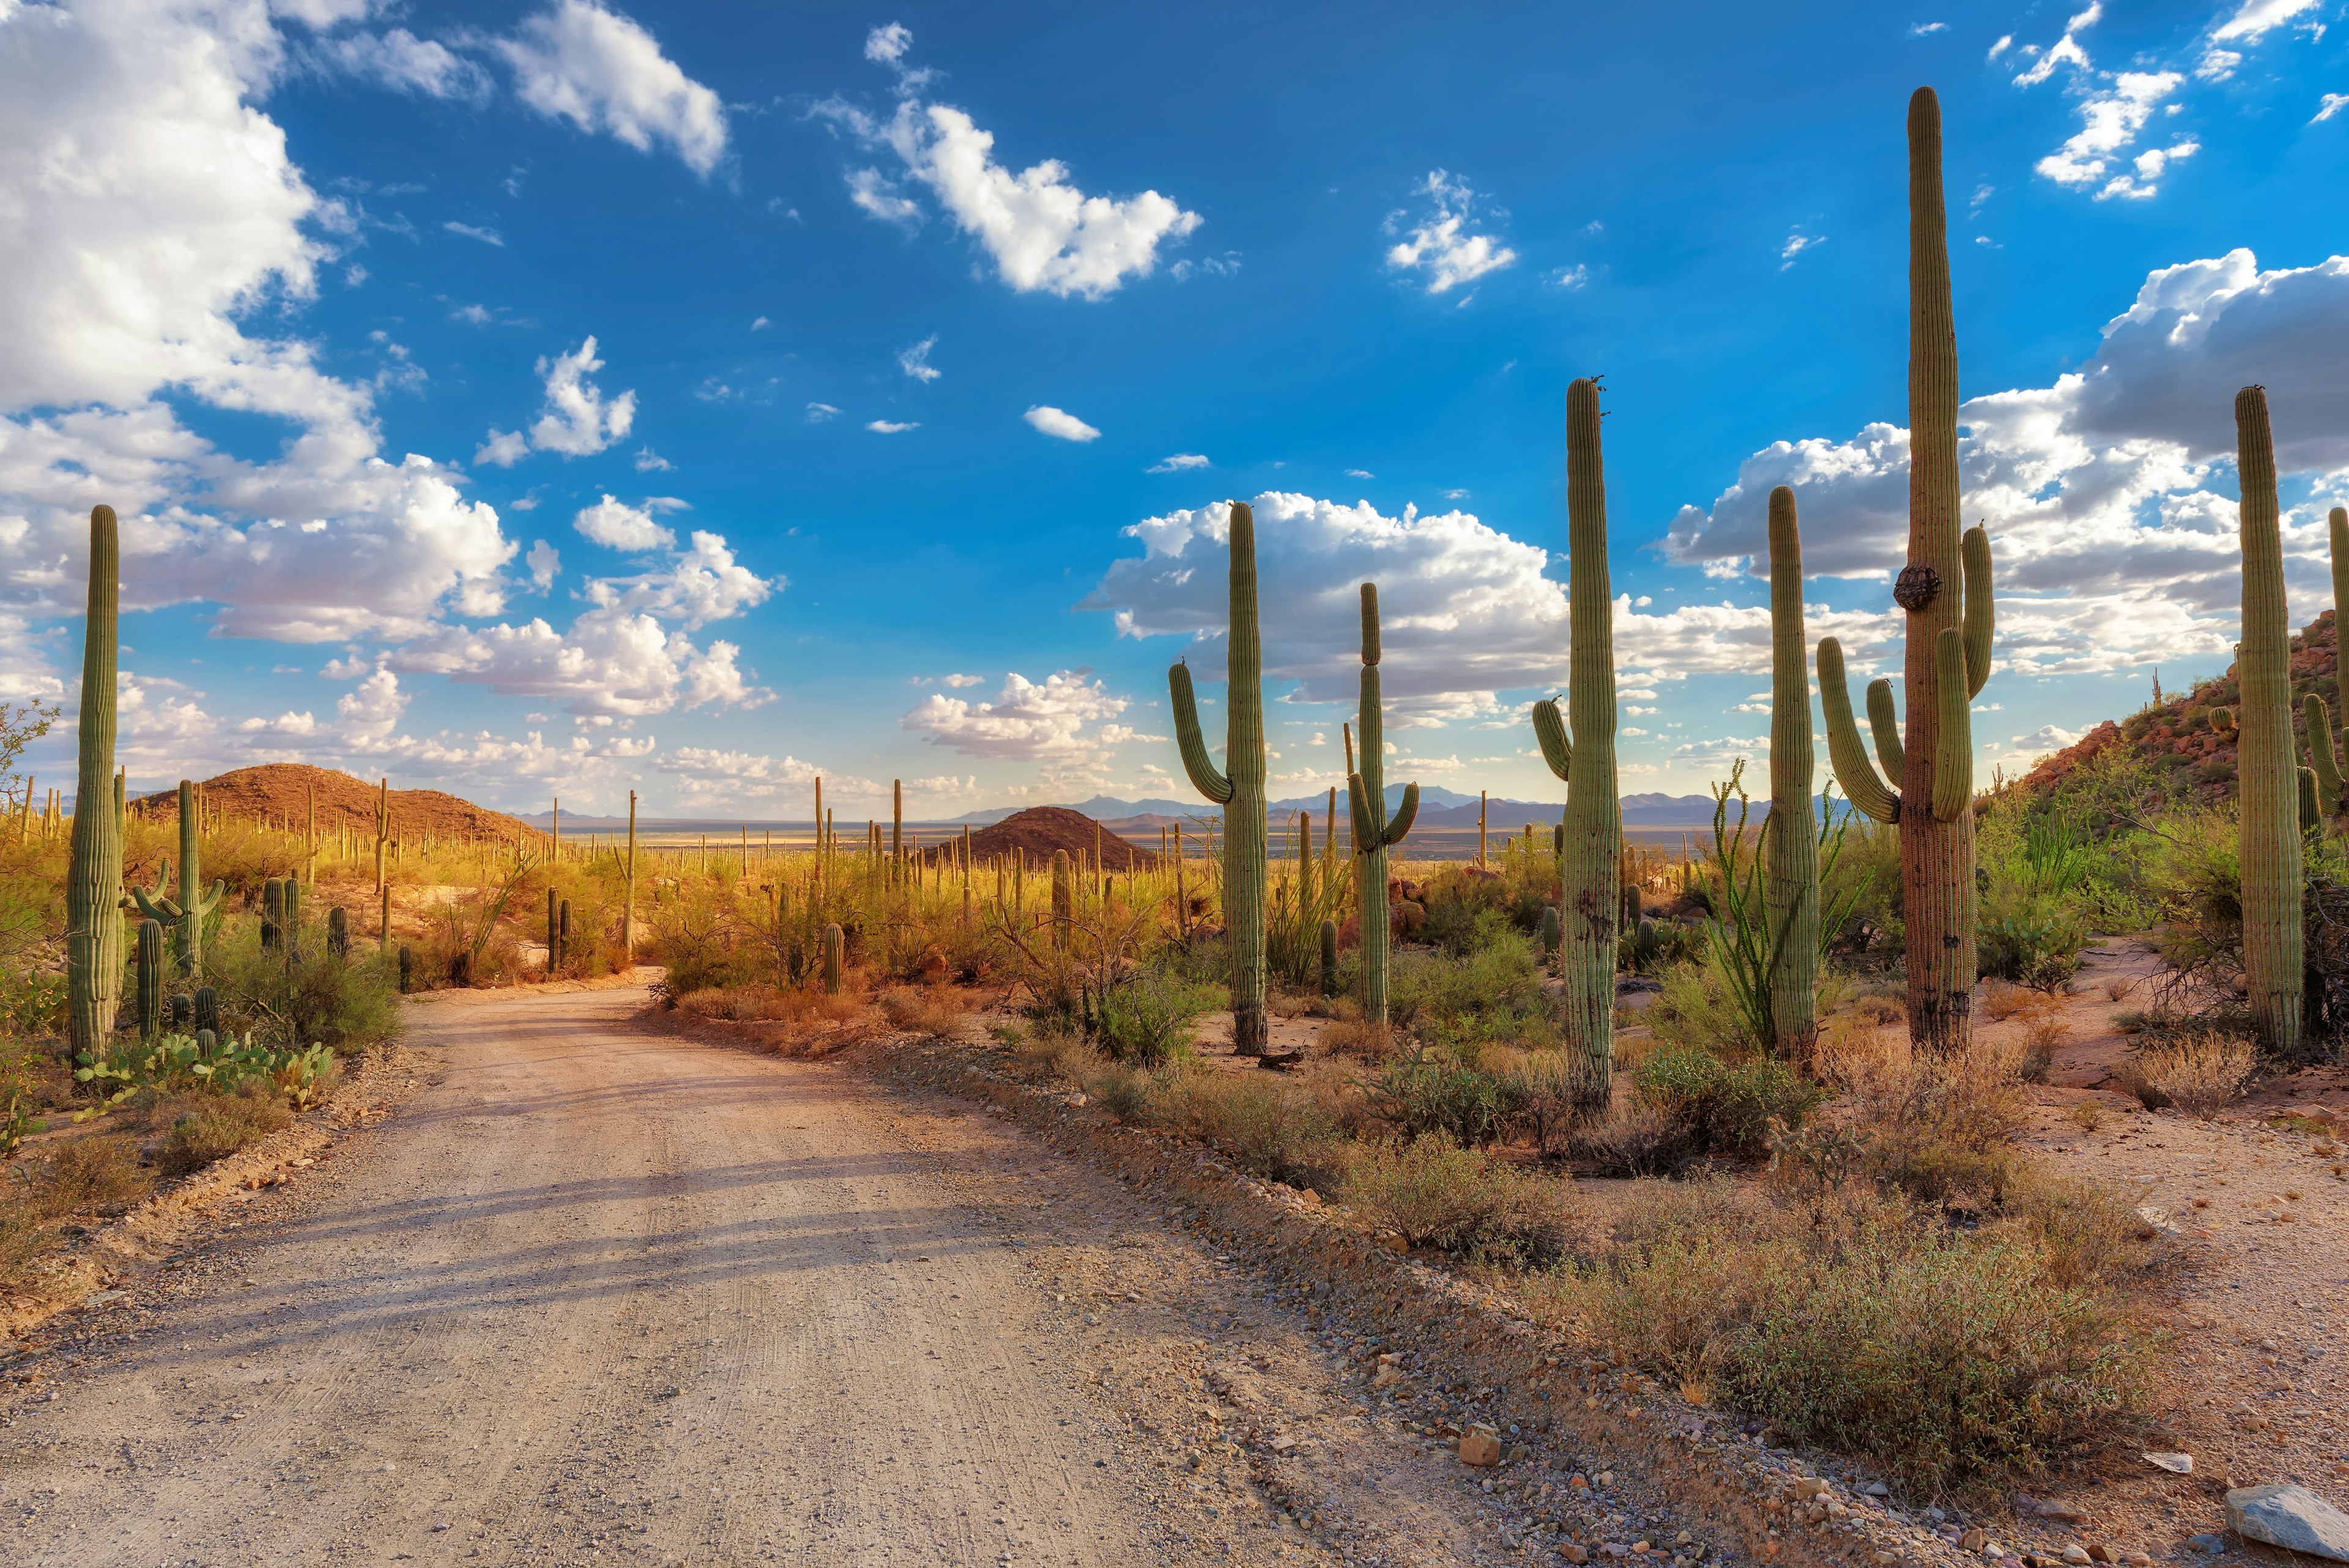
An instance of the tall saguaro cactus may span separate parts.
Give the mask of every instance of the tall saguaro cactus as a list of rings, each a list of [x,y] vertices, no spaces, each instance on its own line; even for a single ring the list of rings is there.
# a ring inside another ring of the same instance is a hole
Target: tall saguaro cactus
[[[2323,698],[2312,691],[2302,698],[2306,750],[2318,784],[2323,810],[2329,814],[2349,809],[2349,801],[2344,801],[2344,771],[2342,753],[2336,746],[2332,717]],[[2332,507],[2329,515],[2329,550],[2334,597],[2334,633],[2337,670],[2344,614],[2349,616],[2349,509]],[[2344,712],[2349,714],[2349,704],[2344,704]]]
[[[1994,628],[1991,556],[1986,533],[1979,525],[1961,535],[1957,442],[1958,375],[1942,183],[1940,109],[1932,88],[1920,88],[1909,104],[1911,473],[1908,562],[1895,582],[1894,599],[1908,615],[1904,677],[1908,733],[1896,730],[1889,681],[1869,687],[1868,708],[1878,755],[1899,783],[1899,793],[1877,776],[1854,723],[1842,652],[1836,639],[1822,639],[1816,656],[1833,768],[1855,808],[1899,828],[1907,942],[1908,1008],[1913,1044],[1937,1053],[1959,1050],[1971,1039],[1971,992],[1976,977],[1975,859],[1970,705],[1987,680]]]
[[[210,889],[202,888],[200,877],[200,832],[193,781],[182,779],[178,789],[179,871],[177,898],[163,896],[162,886],[167,877],[159,874],[157,888],[150,894],[133,888],[132,895],[143,915],[174,929],[177,962],[183,974],[192,977],[201,972],[203,923],[221,905],[225,893],[225,880],[216,879]]]
[[[1395,813],[1388,815],[1383,796],[1381,690],[1379,665],[1381,655],[1377,587],[1368,582],[1361,584],[1361,670],[1359,722],[1361,742],[1359,767],[1349,774],[1348,784],[1355,851],[1361,860],[1358,886],[1361,890],[1360,929],[1365,1019],[1375,1025],[1387,1020],[1389,959],[1388,851],[1407,836],[1420,805],[1417,783],[1407,784]]]
[[[1180,662],[1170,669],[1170,689],[1182,760],[1190,781],[1205,797],[1224,806],[1224,903],[1231,966],[1230,988],[1236,1052],[1259,1057],[1268,1047],[1265,892],[1267,877],[1267,813],[1260,642],[1252,511],[1246,503],[1229,504],[1229,591],[1226,752],[1226,773],[1215,769],[1200,725],[1190,671]]]
[[[70,1044],[75,1052],[96,1050],[114,1025],[122,962],[121,917],[122,855],[120,822],[114,801],[119,583],[118,524],[113,508],[98,504],[90,514],[90,555],[84,663],[79,709],[78,772],[67,889],[67,999]]]
[[[1768,496],[1768,528],[1773,645],[1770,770],[1771,808],[1765,829],[1766,909],[1771,929],[1769,993],[1773,1035],[1779,1052],[1801,1063],[1811,1059],[1816,1041],[1816,1004],[1819,915],[1818,845],[1810,819],[1812,781],[1816,769],[1802,596],[1804,578],[1795,499],[1790,487],[1777,486]]]
[[[1621,816],[1616,756],[1617,708],[1599,389],[1592,379],[1578,379],[1569,385],[1567,402],[1570,644],[1568,713],[1562,718],[1554,699],[1535,704],[1533,723],[1547,763],[1568,786],[1562,841],[1560,962],[1567,1041],[1585,1054],[1585,1093],[1598,1105],[1606,1101],[1611,1077],[1615,969],[1620,906]]]
[[[2250,385],[2238,393],[2234,407],[2239,439],[2240,521],[2242,589],[2237,722],[2240,789],[2240,850],[2246,975],[2253,1020],[2270,1048],[2287,1056],[2297,1054],[2303,1020],[2303,894],[2299,784],[2290,715],[2291,677],[2288,620],[2272,441],[2264,389]]]

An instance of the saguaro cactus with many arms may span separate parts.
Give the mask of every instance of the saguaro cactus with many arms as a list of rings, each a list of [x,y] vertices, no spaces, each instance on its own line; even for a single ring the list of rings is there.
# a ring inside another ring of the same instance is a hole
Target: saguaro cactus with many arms
[[[1611,1073],[1615,967],[1619,932],[1621,819],[1615,747],[1617,711],[1599,389],[1591,379],[1572,381],[1567,399],[1570,643],[1568,713],[1562,718],[1554,699],[1535,704],[1533,723],[1547,763],[1568,786],[1560,862],[1561,913],[1560,961],[1567,1041],[1584,1054],[1586,1095],[1597,1105],[1606,1104]]]
[[[2291,676],[2288,621],[2272,442],[2264,389],[2251,385],[2238,392],[2234,410],[2239,436],[2240,522],[2242,585],[2241,640],[2238,648],[2239,706],[2240,851],[2246,975],[2253,1020],[2270,1047],[2287,1057],[2297,1053],[2303,1019],[2303,901],[2299,771],[2294,759],[2290,709]]]
[[[177,898],[166,897],[162,889],[168,878],[168,865],[159,872],[156,888],[149,893],[133,888],[133,897],[143,915],[174,929],[177,962],[183,975],[194,976],[201,971],[203,923],[220,907],[225,892],[225,880],[216,879],[209,890],[201,888],[199,869],[200,831],[192,781],[182,779],[178,787],[178,824],[180,852]]]
[[[1816,1041],[1816,1004],[1819,915],[1818,843],[1811,823],[1811,785],[1816,768],[1802,597],[1804,578],[1795,498],[1790,487],[1778,486],[1768,496],[1768,529],[1773,644],[1770,769],[1771,807],[1765,829],[1766,908],[1771,931],[1769,992],[1772,1032],[1779,1053],[1800,1063],[1811,1059]]]
[[[1876,774],[1854,723],[1842,652],[1835,638],[1822,639],[1817,655],[1822,704],[1835,773],[1855,808],[1899,828],[1907,949],[1908,1005],[1912,1044],[1939,1053],[1960,1049],[1971,1038],[1971,996],[1976,977],[1975,863],[1970,704],[1987,680],[1994,627],[1991,557],[1986,533],[1979,525],[1960,535],[1957,443],[1957,365],[1941,175],[1940,109],[1930,88],[1913,94],[1909,117],[1910,222],[1910,519],[1908,562],[1896,581],[1893,597],[1908,614],[1904,679],[1908,731],[1905,741],[1896,727],[1889,681],[1871,683],[1868,705],[1878,755],[1899,785],[1898,794]]]
[[[1382,1024],[1387,1020],[1389,959],[1388,850],[1407,836],[1419,806],[1418,784],[1407,783],[1394,815],[1386,813],[1383,794],[1381,695],[1379,665],[1381,651],[1376,585],[1361,584],[1361,657],[1359,766],[1348,774],[1355,853],[1360,858],[1360,928],[1364,1015],[1369,1023]]]
[[[1243,503],[1229,504],[1229,587],[1226,773],[1216,770],[1201,730],[1190,672],[1184,662],[1170,668],[1170,689],[1182,760],[1192,784],[1205,797],[1224,806],[1224,901],[1231,968],[1230,986],[1235,1049],[1241,1055],[1260,1056],[1268,1047],[1265,889],[1267,877],[1266,764],[1261,683],[1261,655],[1252,511]]]
[[[114,803],[119,582],[118,522],[112,508],[101,504],[91,511],[89,576],[78,731],[78,760],[67,888],[67,1002],[70,1044],[75,1053],[97,1050],[114,1025],[122,962],[122,856],[120,821]]]

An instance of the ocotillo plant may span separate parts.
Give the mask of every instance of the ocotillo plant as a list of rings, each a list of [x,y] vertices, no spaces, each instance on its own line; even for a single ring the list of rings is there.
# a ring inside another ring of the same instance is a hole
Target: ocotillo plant
[[[1365,1021],[1375,1025],[1387,1022],[1389,960],[1388,850],[1407,836],[1420,805],[1417,783],[1406,784],[1396,811],[1390,817],[1384,805],[1382,760],[1382,698],[1379,668],[1381,652],[1376,584],[1361,585],[1361,659],[1359,717],[1360,748],[1358,767],[1347,775],[1355,852],[1359,859],[1361,956]]]
[[[1243,1055],[1263,1055],[1268,1042],[1266,955],[1267,814],[1260,641],[1252,511],[1243,503],[1229,504],[1229,587],[1226,773],[1216,770],[1201,730],[1190,671],[1179,662],[1170,670],[1170,689],[1182,760],[1192,784],[1205,797],[1224,806],[1224,903],[1231,967],[1230,988],[1236,1052]]]
[[[1584,1057],[1582,1091],[1593,1105],[1605,1105],[1611,1082],[1615,966],[1619,902],[1621,822],[1616,756],[1617,709],[1599,388],[1590,378],[1571,382],[1567,400],[1569,597],[1568,709],[1562,717],[1555,699],[1535,704],[1534,727],[1547,765],[1567,785],[1561,879],[1560,963],[1567,1042]]]
[[[90,514],[90,555],[83,673],[79,711],[78,771],[67,888],[67,1002],[70,1046],[76,1053],[98,1050],[113,1027],[121,967],[122,847],[119,818],[114,807],[119,571],[117,520],[112,508],[99,504]]]
[[[160,921],[149,917],[138,923],[135,961],[139,1028],[143,1040],[150,1042],[159,1037],[164,1022],[164,927]]]
[[[2303,1019],[2303,890],[2298,777],[2290,720],[2290,639],[2271,433],[2263,388],[2250,386],[2238,392],[2234,409],[2239,438],[2240,524],[2242,583],[2237,765],[2240,782],[2240,846],[2245,971],[2253,1021],[2269,1047],[2286,1057],[2297,1054]]]
[[[1811,824],[1811,785],[1816,768],[1802,595],[1804,580],[1795,499],[1790,487],[1777,486],[1769,493],[1768,509],[1773,651],[1770,772],[1771,808],[1765,826],[1766,915],[1771,929],[1769,1011],[1775,1049],[1783,1055],[1806,1064],[1812,1058],[1816,1040],[1816,1000],[1819,910],[1818,844]]]
[[[1909,115],[1910,227],[1910,517],[1908,559],[1892,593],[1908,617],[1904,679],[1907,721],[1906,742],[1895,727],[1889,681],[1871,684],[1868,702],[1878,755],[1899,784],[1899,794],[1877,776],[1855,727],[1840,645],[1830,637],[1818,647],[1819,684],[1834,771],[1852,805],[1878,820],[1898,824],[1900,837],[1909,1027],[1913,1044],[1937,1053],[1959,1050],[1971,1038],[1971,1002],[1976,976],[1976,887],[1970,705],[1987,680],[1994,626],[1990,545],[1980,525],[1960,535],[1957,438],[1958,379],[1941,173],[1940,109],[1931,88],[1913,94]]]

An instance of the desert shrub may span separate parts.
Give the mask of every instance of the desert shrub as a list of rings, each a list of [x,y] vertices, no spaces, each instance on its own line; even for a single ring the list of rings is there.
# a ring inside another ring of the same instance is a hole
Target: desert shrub
[[[1357,1014],[1350,1017],[1341,1014],[1324,1029],[1319,1037],[1319,1044],[1328,1052],[1370,1063],[1383,1061],[1396,1050],[1394,1036],[1391,1026],[1369,1023]]]
[[[1749,1054],[1757,1047],[1725,976],[1721,972],[1708,941],[1700,956],[1662,972],[1661,991],[1641,1016],[1661,1051],[1692,1050],[1733,1057]]]
[[[43,1156],[36,1184],[38,1207],[51,1217],[91,1209],[102,1213],[117,1213],[146,1191],[149,1184],[139,1165],[135,1140],[126,1136],[90,1136],[57,1145]]]
[[[1425,1045],[1389,1060],[1369,1090],[1379,1113],[1412,1139],[1436,1133],[1470,1147],[1487,1145],[1499,1137],[1516,1106],[1514,1085],[1464,1059],[1456,1049]]]
[[[2017,1076],[2022,1082],[2044,1084],[2048,1081],[2056,1051],[2069,1036],[2071,1026],[2056,1019],[2044,1018],[2029,1025],[2024,1031],[2023,1047],[2017,1069]]]
[[[935,987],[916,986],[897,988],[884,992],[877,1001],[891,1027],[934,1040],[952,1040],[957,1035],[967,1014],[956,992]]]
[[[1702,1150],[1748,1158],[1763,1152],[1774,1121],[1786,1129],[1796,1128],[1826,1096],[1785,1064],[1765,1058],[1735,1064],[1704,1052],[1682,1049],[1652,1054],[1642,1063],[1636,1075],[1636,1093],[1646,1108],[1683,1123]]]
[[[372,948],[356,945],[347,957],[326,952],[322,930],[310,931],[293,950],[263,950],[257,922],[241,920],[229,924],[205,954],[206,979],[220,992],[223,1031],[252,1033],[264,1043],[280,1046],[321,1044],[346,1054],[397,1036],[402,1021],[397,991],[396,958],[388,961]]]
[[[2108,1283],[2127,1283],[2164,1262],[2152,1244],[2155,1234],[2127,1193],[2100,1183],[2060,1177],[2026,1165],[2008,1189],[2000,1225],[2023,1230],[2042,1246],[2044,1274],[2062,1288],[2085,1288]]]
[[[2044,893],[2007,893],[2013,884],[1994,880],[1981,918],[1978,954],[1978,973],[2049,993],[2058,991],[2078,971],[2080,952],[2089,938],[2077,912],[2064,897]]]
[[[156,1158],[159,1170],[166,1177],[182,1177],[212,1164],[291,1124],[291,1114],[278,1096],[242,1093],[211,1096],[179,1115],[171,1124]]]
[[[1688,1168],[1703,1152],[1692,1127],[1679,1116],[1638,1104],[1616,1110],[1602,1118],[1573,1127],[1567,1143],[1569,1156],[1591,1165],[1599,1175],[1619,1178],[1673,1176]]]
[[[1121,1122],[1131,1124],[1153,1120],[1156,1085],[1149,1073],[1132,1064],[1097,1059],[1096,1064],[1086,1067],[1082,1082],[1087,1096]]]
[[[1346,1199],[1377,1226],[1398,1232],[1413,1247],[1431,1246],[1457,1254],[1536,1265],[1548,1264],[1562,1256],[1572,1236],[1573,1216],[1566,1188],[1555,1180],[1524,1173],[1439,1134],[1395,1147],[1371,1146],[1358,1151],[1345,1179]]]
[[[1391,965],[1390,1017],[1395,1027],[1430,1031],[1440,1026],[1468,1027],[1486,1033],[1513,1034],[1522,1019],[1546,1011],[1534,942],[1503,927],[1491,942],[1458,956],[1438,951],[1404,949],[1394,953]]]
[[[2115,1074],[2124,1087],[2149,1109],[2174,1106],[2194,1116],[2206,1118],[2237,1099],[2257,1065],[2257,1049],[2247,1040],[2214,1031],[2182,1034],[2133,1050]]]
[[[1515,1120],[1530,1133],[1537,1149],[1547,1154],[1554,1138],[1562,1135],[1599,1099],[1595,1080],[1581,1058],[1565,1050],[1509,1052],[1489,1065],[1496,1068]]]
[[[653,957],[666,969],[665,986],[671,996],[682,996],[694,991],[739,985],[757,979],[758,958],[748,945],[739,941],[733,903],[722,889],[704,882],[667,890],[653,901],[648,920]]]
[[[2075,1261],[2026,1220],[1982,1233],[1959,1231],[1861,1185],[1803,1208],[1724,1183],[1653,1184],[1636,1193],[1603,1253],[1535,1287],[1541,1310],[1577,1320],[1634,1364],[1705,1387],[1714,1401],[1764,1417],[1795,1438],[1870,1456],[1929,1493],[1957,1481],[2027,1472],[2140,1415],[2152,1389],[2154,1341],[2117,1298],[2069,1278]]]
[[[1847,832],[1842,851],[1831,866],[1823,866],[1819,898],[1824,908],[1849,907],[1849,914],[1837,938],[1837,950],[1896,959],[1905,950],[1899,871],[1899,832],[1897,826],[1857,816]]]
[[[1096,1002],[1092,1033],[1102,1051],[1112,1058],[1154,1067],[1191,1045],[1199,1017],[1225,1004],[1225,994],[1215,987],[1179,977],[1145,974],[1106,990]]]
[[[1851,1124],[1864,1141],[1859,1164],[1872,1179],[1927,1204],[1977,1209],[2001,1202],[2021,1163],[2011,1144],[2024,1124],[2028,1106],[2016,1086],[2017,1046],[1977,1041],[1966,1050],[1947,1057],[1886,1061],[1855,1070],[1847,1107]]]
[[[1066,1082],[1082,1086],[1102,1061],[1101,1054],[1079,1036],[1043,1031],[1023,1031],[1012,1044],[1013,1062],[1019,1075],[1033,1082]]]
[[[1174,1075],[1165,1087],[1166,1101],[1160,1113],[1182,1133],[1221,1148],[1240,1168],[1260,1177],[1296,1185],[1334,1189],[1346,1163],[1346,1143],[1334,1117],[1314,1096],[1276,1075],[1202,1069]]]

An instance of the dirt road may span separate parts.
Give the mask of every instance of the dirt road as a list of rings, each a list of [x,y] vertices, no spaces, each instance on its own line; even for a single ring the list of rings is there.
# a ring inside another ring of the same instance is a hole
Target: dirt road
[[[1100,1563],[1476,1561],[1476,1504],[1451,1459],[1365,1423],[1330,1345],[1199,1243],[1165,1230],[1117,1185],[957,1103],[887,1094],[850,1072],[645,1035],[624,1025],[640,991],[440,1001],[417,1009],[409,1042],[438,1065],[434,1083],[185,1262],[63,1328],[0,1402],[0,1538],[15,1563],[103,1565],[489,1562]],[[1314,1433],[1274,1485],[1223,1437],[1235,1404]]]

